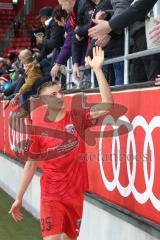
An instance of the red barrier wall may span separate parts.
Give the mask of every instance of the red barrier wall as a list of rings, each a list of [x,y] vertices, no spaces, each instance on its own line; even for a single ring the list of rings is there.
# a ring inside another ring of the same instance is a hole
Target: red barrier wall
[[[160,89],[153,89],[125,91],[120,93],[113,93],[114,97],[115,103],[119,104],[115,109],[99,120],[97,126],[86,131],[86,143],[87,151],[84,159],[87,160],[89,177],[89,191],[109,201],[133,212],[156,223],[160,224],[160,220],[159,216],[160,210],[160,193],[159,189],[160,175],[160,164],[159,155],[160,143],[159,139],[160,131],[160,116],[159,101]],[[8,124],[9,113],[13,110],[8,108],[5,114],[5,142],[6,146],[5,153],[15,157],[14,149],[23,155],[24,145],[19,146],[16,150],[16,145],[19,141],[28,139],[23,121],[17,120],[12,116],[11,128]],[[100,98],[99,94],[88,94],[87,98],[87,102],[93,104],[100,102]],[[37,108],[32,114],[34,122],[39,121],[43,116],[41,108]],[[22,134],[16,134],[12,125],[16,125],[20,130],[25,129]],[[67,95],[67,107],[70,108],[73,98]],[[0,149],[3,145],[3,135],[0,141]],[[1,127],[3,124],[3,118],[0,119]]]
[[[93,147],[88,145],[87,150],[90,191],[111,202],[121,206],[141,216],[149,219],[157,223],[160,223],[159,212],[160,214],[160,193],[159,189],[160,175],[160,161],[159,156],[160,143],[159,139],[160,133],[160,110],[158,101],[160,94],[160,90],[141,90],[141,91],[118,93],[113,94],[115,102],[127,107],[126,116],[114,118],[112,114],[103,119],[103,124],[95,129],[99,134],[100,138],[97,138],[96,143]],[[97,96],[89,96],[90,101],[94,102],[98,100]],[[122,126],[132,127],[132,130],[128,131],[127,128],[122,131]],[[110,129],[115,130],[110,134]],[[121,135],[118,134],[122,132]]]

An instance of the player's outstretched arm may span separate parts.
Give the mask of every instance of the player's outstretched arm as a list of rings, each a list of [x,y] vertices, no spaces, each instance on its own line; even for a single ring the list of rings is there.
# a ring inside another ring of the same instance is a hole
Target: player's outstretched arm
[[[98,83],[102,101],[100,104],[97,104],[91,107],[90,113],[93,118],[98,117],[102,115],[108,111],[109,109],[113,107],[113,99],[111,91],[106,78],[102,70],[102,68],[104,61],[104,52],[101,47],[97,47],[93,48],[93,58],[92,60],[89,56],[88,59],[88,63],[95,73]]]
[[[20,210],[21,210],[23,197],[32,179],[37,168],[37,162],[29,158],[25,165],[21,178],[18,192],[16,198],[15,202],[13,203],[9,212],[12,216],[15,221],[21,221],[23,219],[23,215]]]

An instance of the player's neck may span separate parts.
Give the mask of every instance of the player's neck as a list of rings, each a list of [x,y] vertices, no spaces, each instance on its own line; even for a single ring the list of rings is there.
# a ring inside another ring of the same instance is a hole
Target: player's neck
[[[60,110],[50,109],[48,109],[48,114],[49,112],[48,117],[48,118],[50,121],[57,122],[64,118],[65,114],[66,114],[66,110],[64,108]]]

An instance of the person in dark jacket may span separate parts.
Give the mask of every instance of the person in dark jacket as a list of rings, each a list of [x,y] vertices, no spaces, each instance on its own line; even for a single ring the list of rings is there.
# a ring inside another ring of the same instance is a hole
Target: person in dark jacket
[[[71,14],[70,19],[70,23],[73,30],[72,47],[72,53],[73,71],[73,75],[75,79],[81,79],[80,74],[79,67],[80,65],[84,65],[85,61],[84,61],[88,44],[88,29],[90,24],[93,11],[96,5],[95,2],[97,1],[87,0],[76,0],[78,1],[73,0],[63,1],[65,0],[60,0],[59,2],[66,11]]]
[[[93,11],[95,7],[95,3],[93,1],[89,0],[79,0],[75,1],[71,1],[75,3],[74,6],[72,3],[72,9],[70,9],[71,16],[70,20],[72,29],[73,29],[72,48],[72,55],[73,71],[73,75],[75,79],[81,79],[79,68],[79,66],[84,65],[84,62],[88,44],[88,28],[86,32],[85,27],[90,23]],[[77,32],[79,31],[83,32],[80,34]]]
[[[98,19],[111,19],[118,15],[125,10],[128,5],[129,0],[124,0],[120,1],[114,0],[104,0],[103,2],[99,1],[99,3],[96,7],[95,18]],[[103,45],[100,46],[104,48],[105,53],[105,57],[108,59],[121,56],[124,54],[124,38],[123,31],[120,31],[116,33],[112,33],[111,35],[106,35],[106,37]],[[123,62],[117,62],[119,63],[114,63],[113,66],[111,65],[106,65],[102,68],[110,79],[110,84],[113,85],[123,85],[124,81],[124,66]],[[95,45],[95,41],[93,38],[91,41],[90,47],[88,50],[88,54],[90,55],[92,51],[92,49]],[[112,73],[112,69],[113,67],[113,75]],[[92,25],[94,24],[93,22]]]
[[[120,14],[114,18],[113,18],[109,21],[99,20],[95,20],[96,26],[95,26],[89,30],[89,35],[94,38],[95,38],[98,36],[103,36],[104,34],[108,34],[112,31],[116,32],[120,30],[122,30],[126,27],[131,25],[132,24],[136,21],[140,20],[144,17],[146,16],[146,15],[153,7],[158,0],[139,0],[135,2],[134,3]]]
[[[88,30],[92,23],[91,22],[91,18],[98,13],[103,10],[103,11],[107,11],[106,14],[107,19],[111,18],[112,14],[113,14],[113,10],[112,6],[114,7],[115,13],[115,14],[119,14],[120,11],[124,10],[125,6],[119,3],[121,2],[118,1],[116,2],[108,0],[103,1],[99,0],[83,1],[78,0],[80,1],[76,1],[74,8],[75,24],[73,24],[74,28],[74,33],[72,45],[72,50],[73,70],[73,74],[76,79],[81,79],[79,68],[80,65],[84,65],[84,58],[86,51],[86,50],[90,44],[90,40],[88,37]],[[107,45],[105,49],[106,57],[111,58],[117,56],[123,55],[124,43],[123,34],[119,33],[121,34],[113,35],[111,39],[108,39]],[[123,74],[123,63],[116,63],[118,64],[114,64],[115,76],[115,82],[111,83],[112,85],[115,84],[123,84],[124,79]],[[90,53],[92,52],[92,48],[90,48]],[[85,17],[85,11],[87,17]],[[106,71],[108,74],[108,69]]]
[[[44,27],[44,25],[46,26],[47,24],[47,31],[44,37],[43,36],[39,37],[37,37],[37,44],[41,46],[41,49],[40,54],[37,59],[38,61],[39,62],[48,55],[52,53],[54,49],[59,50],[62,45],[63,45],[64,39],[64,27],[60,26],[56,23],[52,17],[53,8],[49,7],[45,7],[41,9],[37,18],[40,19],[41,22]]]
[[[121,14],[118,16],[112,19],[108,22],[102,21],[96,21],[97,24],[98,25],[88,31],[91,37],[95,38],[96,35],[98,35],[98,42],[102,40],[104,35],[106,35],[111,32],[111,30],[115,31],[119,31],[119,30],[124,28],[125,27],[130,26],[130,34],[133,40],[133,47],[132,51],[142,51],[146,49],[147,47],[145,31],[145,16],[151,9],[157,1],[155,0],[140,0],[135,2]],[[138,59],[132,61],[131,70],[131,77],[130,81],[131,83],[148,81],[154,81],[159,71],[160,54],[155,54],[157,55],[152,55]]]

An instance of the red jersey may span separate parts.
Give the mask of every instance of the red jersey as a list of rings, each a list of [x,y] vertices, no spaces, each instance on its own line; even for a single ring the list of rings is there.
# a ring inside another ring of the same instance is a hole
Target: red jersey
[[[42,199],[50,200],[67,199],[80,194],[84,194],[88,187],[87,167],[87,163],[84,157],[86,153],[85,148],[84,134],[90,118],[89,112],[85,110],[79,111],[66,112],[65,117],[59,121],[55,122],[51,121],[41,121],[35,128],[34,134],[31,138],[32,142],[30,148],[30,153],[32,158],[37,159],[41,158],[43,161],[43,165],[42,169],[43,173],[41,179],[41,195]]]

